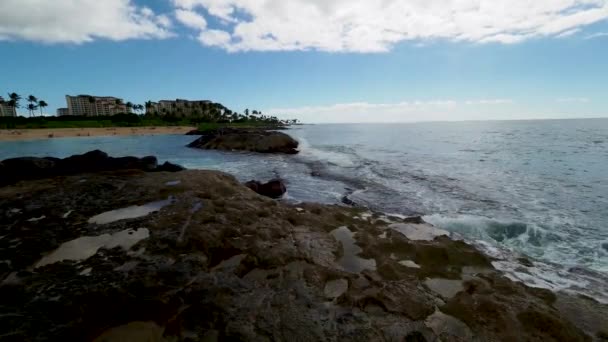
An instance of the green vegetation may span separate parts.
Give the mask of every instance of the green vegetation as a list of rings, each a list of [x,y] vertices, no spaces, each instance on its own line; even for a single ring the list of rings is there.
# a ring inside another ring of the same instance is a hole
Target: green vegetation
[[[146,117],[133,114],[119,114],[112,116],[99,116],[95,117],[85,116],[64,116],[58,117],[54,116],[25,118],[26,117],[0,117],[0,129],[24,129],[47,128],[84,128],[107,127],[131,127],[154,126],[195,126],[199,124],[196,120],[184,118],[178,119],[171,117],[157,118],[159,117]]]
[[[43,100],[39,100],[35,95],[29,95],[26,99],[29,104],[25,107],[29,112],[29,117],[0,117],[0,129],[68,128],[123,127],[168,126],[195,126],[202,130],[210,130],[222,127],[275,127],[298,123],[297,120],[280,120],[276,117],[264,115],[261,111],[245,109],[244,114],[232,111],[221,104],[208,101],[201,101],[173,103],[171,107],[156,107],[152,101],[148,101],[143,105],[130,102],[125,103],[128,113],[109,116],[42,116],[42,109],[49,105]],[[6,101],[0,96],[0,102],[19,109],[22,98],[19,94],[13,92],[8,94],[10,100]],[[122,105],[122,100],[116,99],[116,105]],[[36,117],[35,113],[39,108],[41,116]],[[94,104],[95,98],[90,96],[89,101]]]
[[[28,105],[24,108],[27,108],[30,116],[31,117],[35,116],[35,111],[39,109],[42,117],[42,109],[49,105],[43,100],[39,100],[35,95],[30,95],[27,97]],[[0,104],[9,105],[7,106],[12,107],[15,109],[20,108],[20,102],[23,98],[18,94],[14,92],[8,94],[8,101],[1,96],[0,97]]]
[[[245,122],[222,123],[202,123],[198,125],[198,131],[211,131],[216,130],[220,128],[227,128],[225,127],[234,128],[244,128],[242,129],[251,128],[271,128],[284,126],[288,124],[284,122],[278,123],[269,123],[261,121],[243,121]]]

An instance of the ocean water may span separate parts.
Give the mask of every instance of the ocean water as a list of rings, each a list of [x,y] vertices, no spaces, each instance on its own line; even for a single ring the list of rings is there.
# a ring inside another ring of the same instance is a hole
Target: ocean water
[[[133,155],[156,155],[160,161],[168,160],[190,168],[215,169],[232,173],[241,180],[283,178],[288,186],[287,200],[340,203],[345,196],[360,205],[384,212],[405,215],[422,215],[428,221],[477,246],[498,259],[494,265],[513,278],[534,286],[584,293],[608,303],[608,119],[507,121],[397,124],[349,124],[296,126],[287,132],[301,142],[301,152],[298,156],[268,155],[195,150],[184,147],[196,137],[171,135],[163,136],[69,138],[34,141],[0,142],[0,159],[26,155],[63,157],[97,148],[116,156]],[[524,266],[516,260],[524,255],[534,260],[533,266]]]

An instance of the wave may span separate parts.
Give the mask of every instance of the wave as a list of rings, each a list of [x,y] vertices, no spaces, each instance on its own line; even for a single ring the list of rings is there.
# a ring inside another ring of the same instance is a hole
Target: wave
[[[493,266],[514,281],[522,282],[529,286],[548,289],[554,291],[561,291],[589,296],[603,303],[608,303],[608,276],[603,273],[565,262],[560,264],[538,259],[530,259],[530,245],[546,251],[550,246],[556,243],[555,236],[544,229],[532,224],[510,220],[500,220],[477,216],[468,215],[448,216],[435,214],[422,217],[424,220],[440,228],[451,232],[455,238],[461,238],[475,246],[487,255],[494,259]]]

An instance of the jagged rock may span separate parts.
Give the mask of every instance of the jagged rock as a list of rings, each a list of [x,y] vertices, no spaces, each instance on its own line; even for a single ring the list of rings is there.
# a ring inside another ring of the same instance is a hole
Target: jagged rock
[[[177,172],[186,170],[187,169],[179,165],[168,162],[166,162],[161,165],[157,167],[155,171],[164,172]]]
[[[403,340],[409,341],[584,340],[604,334],[605,305],[583,301],[558,302],[545,291],[511,281],[493,269],[490,260],[469,244],[442,236],[416,241],[389,227],[389,222],[359,219],[363,211],[349,207],[302,203],[295,206],[259,196],[238,182],[236,178],[220,172],[189,170],[177,173],[110,172],[27,181],[0,189],[0,337],[17,341],[73,341],[113,339],[217,340],[370,341]],[[338,263],[350,250],[330,233],[340,227],[348,227],[360,258],[375,260],[376,268],[347,273]],[[443,298],[424,284],[426,279],[463,280],[462,288]],[[563,313],[562,308],[573,318],[592,311],[595,321],[588,325],[573,325]],[[75,241],[102,240],[93,250],[74,251]],[[164,205],[143,213],[139,210],[161,200]],[[400,260],[414,261],[420,268],[402,266]],[[90,219],[104,213],[104,221]],[[484,272],[465,273],[470,267]],[[167,186],[168,182],[179,182],[180,186]],[[418,229],[433,229],[426,223]],[[70,252],[69,258],[58,254]]]
[[[185,170],[181,166],[172,164],[167,162],[159,167],[157,163],[157,158],[153,156],[149,156],[141,158],[133,157],[122,157],[114,158],[109,156],[104,152],[98,150],[94,150],[81,155],[75,155],[62,159],[50,157],[41,158],[33,157],[23,157],[7,159],[0,162],[0,186],[8,185],[23,180],[27,180],[87,173],[133,169],[140,170],[147,172],[160,171],[175,172]]]
[[[252,180],[253,181],[246,182],[245,185],[246,186],[260,195],[272,198],[278,198],[282,197],[287,190],[285,184],[280,180],[272,180],[266,183],[262,183],[258,181]]]
[[[246,151],[264,153],[274,153],[297,154],[298,142],[286,134],[274,131],[258,130],[224,129],[206,132],[199,138],[187,146],[193,148],[207,149]]]

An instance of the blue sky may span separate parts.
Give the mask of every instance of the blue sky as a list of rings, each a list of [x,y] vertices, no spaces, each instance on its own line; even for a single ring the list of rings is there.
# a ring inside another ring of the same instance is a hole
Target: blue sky
[[[386,1],[388,7],[361,0],[158,0],[150,1],[136,0],[78,1],[2,0],[0,8],[0,94],[14,91],[23,95],[33,94],[49,103],[49,113],[65,105],[64,94],[112,95],[137,103],[173,98],[212,99],[240,112],[248,108],[313,122],[377,122],[445,120],[608,117],[608,1],[588,0],[541,0],[530,8],[527,0],[512,0],[508,6],[498,6],[503,0],[468,0],[430,1],[422,8],[419,1]]]

